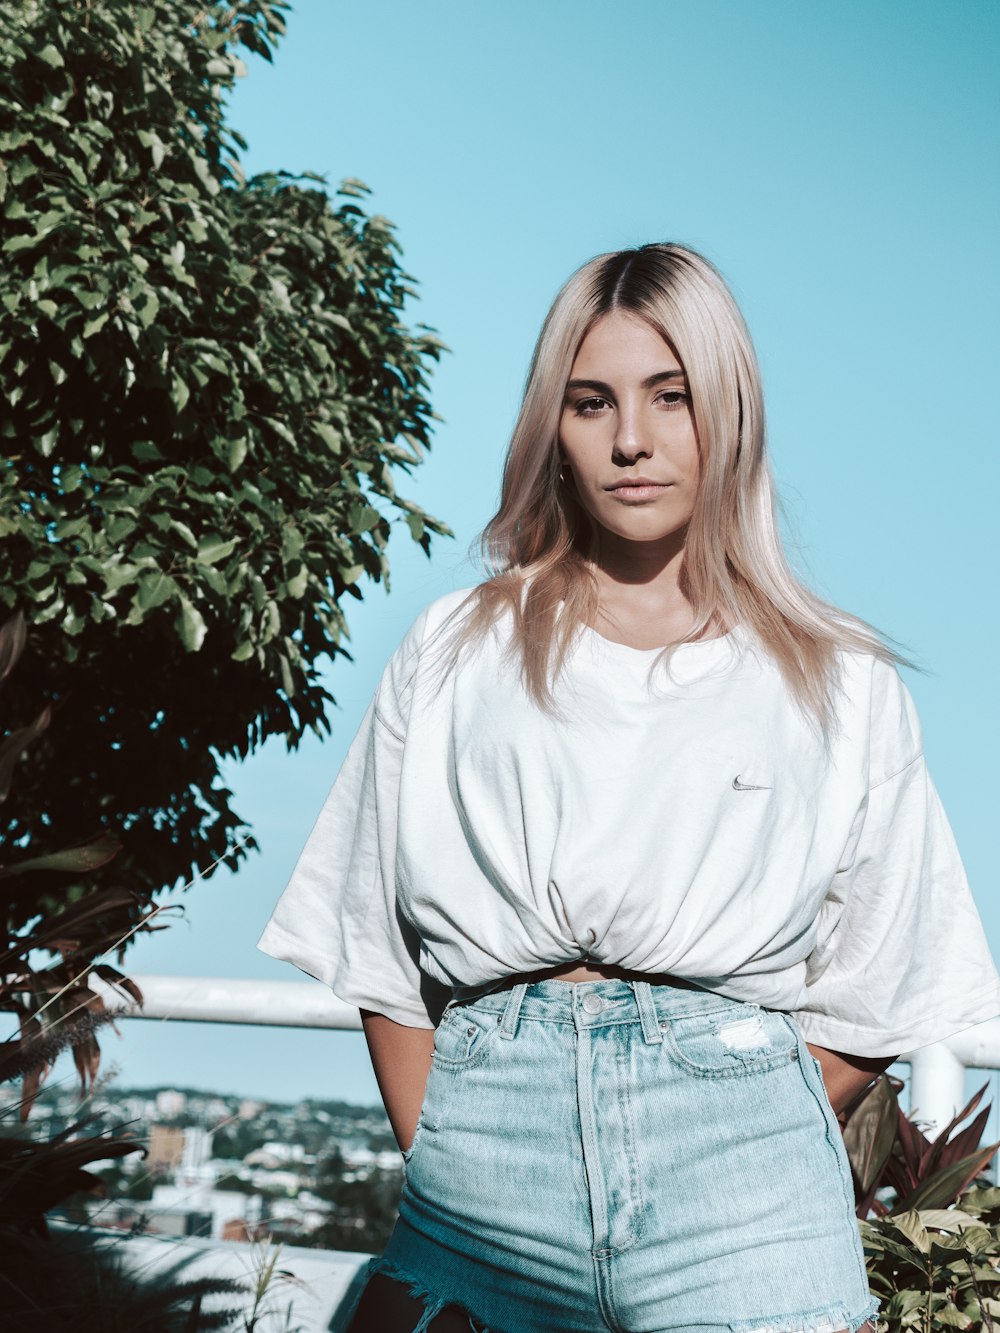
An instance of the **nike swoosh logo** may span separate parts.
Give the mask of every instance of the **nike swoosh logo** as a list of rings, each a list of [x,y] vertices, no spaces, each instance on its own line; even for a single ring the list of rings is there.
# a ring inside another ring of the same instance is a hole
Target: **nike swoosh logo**
[[[753,784],[745,784],[740,781],[739,774],[733,780],[732,785],[734,790],[740,791],[761,790],[771,790],[772,787]]]

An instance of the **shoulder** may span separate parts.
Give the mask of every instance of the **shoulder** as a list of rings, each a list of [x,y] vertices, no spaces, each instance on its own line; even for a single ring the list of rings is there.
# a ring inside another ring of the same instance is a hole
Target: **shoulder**
[[[419,656],[422,651],[437,635],[451,626],[473,605],[475,600],[473,596],[478,590],[477,586],[458,588],[435,599],[422,608],[410,625],[391,660],[407,661]]]
[[[454,624],[476,600],[470,595],[476,592],[476,587],[464,587],[440,596],[424,606],[414,619],[387,663],[377,690],[375,702],[376,711],[393,730],[404,727],[415,678],[423,655],[444,631]]]
[[[479,592],[479,585],[472,585],[454,590],[434,600],[423,609],[414,624],[423,626],[421,637],[424,642],[433,634],[451,624],[458,619],[475,604],[476,599],[474,595]]]
[[[923,751],[921,726],[914,700],[896,665],[873,653],[844,650],[839,655],[841,668],[840,683],[841,706],[851,715],[857,731],[867,736],[869,756],[869,782],[872,787],[893,777],[908,767]]]

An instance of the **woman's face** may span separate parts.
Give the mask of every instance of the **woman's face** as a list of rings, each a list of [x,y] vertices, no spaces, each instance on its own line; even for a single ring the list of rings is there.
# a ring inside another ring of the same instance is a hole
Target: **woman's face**
[[[585,509],[602,528],[632,542],[653,542],[678,534],[691,518],[699,483],[699,453],[685,372],[671,347],[645,320],[620,310],[603,316],[588,332],[574,361],[566,391],[560,426],[560,454]]]

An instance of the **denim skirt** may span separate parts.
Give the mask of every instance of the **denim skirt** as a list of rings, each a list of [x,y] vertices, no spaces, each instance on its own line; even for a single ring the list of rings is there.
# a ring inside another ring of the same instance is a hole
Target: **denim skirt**
[[[404,1181],[398,1218],[384,1253],[371,1261],[365,1276],[384,1271],[423,1301],[412,1333],[422,1333],[445,1306],[457,1304],[479,1333],[855,1333],[880,1307],[869,1288],[846,1149],[816,1061],[791,1015],[703,990],[619,979],[573,982],[547,979],[450,1003],[436,1032],[432,1062],[415,1136],[404,1158]]]

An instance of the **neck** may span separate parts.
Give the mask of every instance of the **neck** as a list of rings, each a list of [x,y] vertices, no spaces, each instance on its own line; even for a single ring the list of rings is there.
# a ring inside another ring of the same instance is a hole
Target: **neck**
[[[599,597],[598,621],[612,624],[618,632],[615,636],[638,647],[671,642],[688,633],[694,619],[694,610],[684,593],[681,579],[684,549],[684,532],[651,542],[635,542],[602,530],[598,535],[591,558],[592,567],[596,577]]]
[[[607,531],[598,531],[591,559],[602,592],[617,593],[665,605],[671,603],[689,605],[680,586],[686,533],[682,531],[655,541],[641,542],[626,539]]]

